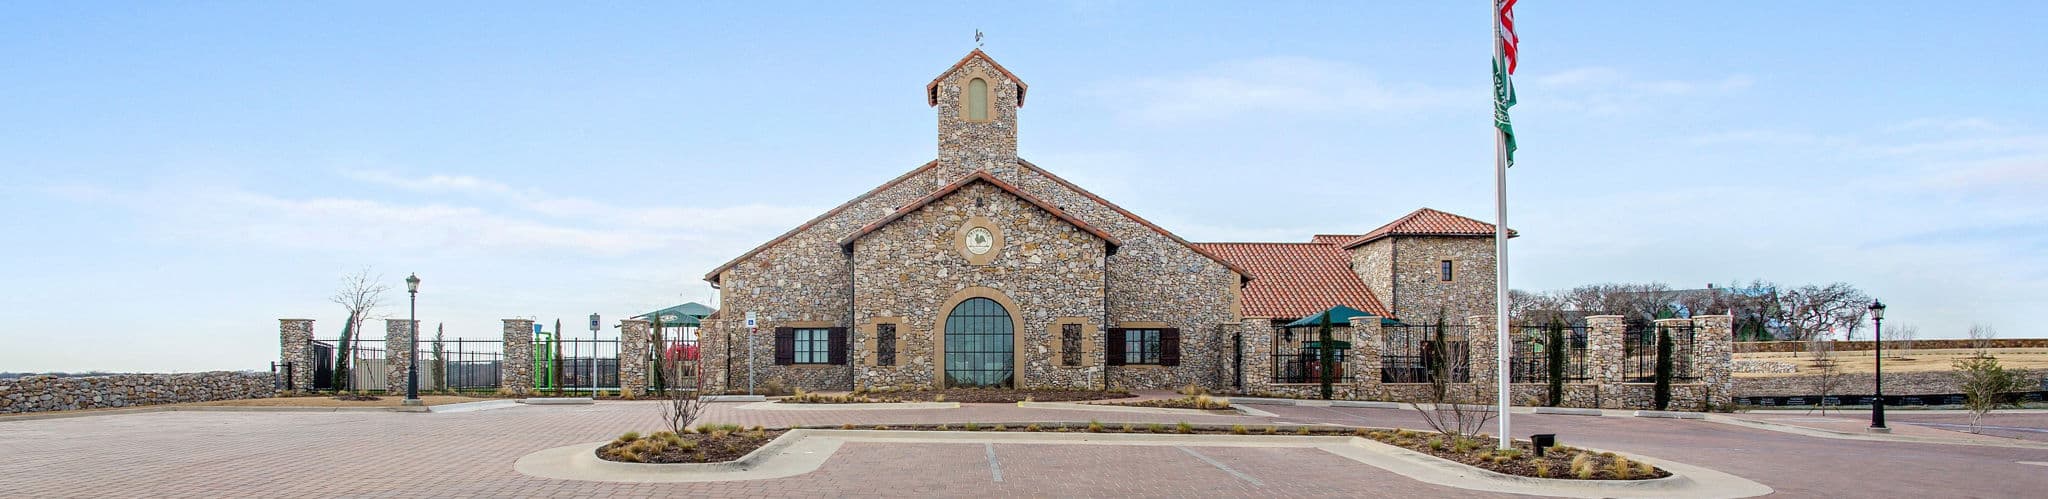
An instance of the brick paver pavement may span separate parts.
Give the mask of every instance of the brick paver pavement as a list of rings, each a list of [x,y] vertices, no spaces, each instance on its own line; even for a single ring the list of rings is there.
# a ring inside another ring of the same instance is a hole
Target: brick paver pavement
[[[709,483],[625,484],[531,478],[512,471],[512,462],[530,451],[608,439],[627,429],[649,430],[657,426],[654,402],[617,402],[583,406],[523,407],[451,414],[171,412],[0,422],[0,495],[12,497],[498,497],[521,496],[640,497],[683,495],[744,496],[1370,496],[1464,497],[1478,494],[1426,484],[1312,449],[1089,445],[848,442],[816,472],[783,479]],[[1570,443],[1633,451],[1716,468],[1764,482],[1792,496],[2016,496],[2048,488],[2048,470],[2014,461],[2048,461],[2048,451],[1821,439],[1694,421],[1519,415],[1517,432],[1556,431]],[[1050,421],[1272,423],[1277,421],[1419,426],[1408,411],[1262,406],[1279,417],[1181,416],[1020,408],[1006,405],[972,405],[959,409],[864,411],[835,410],[773,411],[736,410],[737,404],[717,404],[706,420],[768,425]]]

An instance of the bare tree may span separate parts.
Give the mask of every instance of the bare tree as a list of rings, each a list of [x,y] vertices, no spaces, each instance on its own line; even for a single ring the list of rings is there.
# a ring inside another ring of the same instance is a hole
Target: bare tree
[[[363,321],[370,319],[370,314],[380,305],[383,293],[389,288],[382,282],[382,275],[373,276],[369,267],[365,267],[355,272],[344,276],[339,289],[329,300],[343,306],[350,315],[339,342],[335,370],[335,389],[348,389],[352,378],[348,373],[349,362],[354,355],[353,340],[361,335]]]
[[[1888,343],[1887,350],[1891,352],[1894,359],[1905,360],[1911,360],[1907,355],[1913,347],[1914,340],[1917,338],[1918,330],[1917,326],[1911,325],[1895,325],[1886,328],[1882,335],[1883,340]]]
[[[1452,389],[1462,384],[1457,374],[1469,372],[1470,357],[1468,348],[1452,346],[1453,342],[1468,346],[1463,337],[1452,337],[1446,334],[1443,317],[1438,316],[1432,339],[1422,353],[1431,359],[1424,371],[1429,385],[1424,401],[1410,401],[1410,406],[1419,413],[1426,424],[1452,442],[1476,436],[1495,415],[1491,408],[1468,405]]]
[[[1990,350],[1998,335],[1996,328],[1989,324],[1979,323],[1973,323],[1967,333],[1969,347],[1973,350],[1974,356],[1980,358],[1988,358]]]
[[[664,399],[661,405],[661,416],[664,422],[673,433],[682,434],[701,416],[705,409],[697,390],[693,388],[687,389],[669,389],[661,393]]]
[[[1802,341],[1840,329],[1851,338],[1862,323],[1870,298],[1849,284],[1837,282],[1824,286],[1808,285],[1782,291],[1779,295],[1783,321],[1788,330],[1789,339]]]
[[[1841,369],[1835,358],[1836,354],[1833,341],[1824,335],[1810,338],[1806,341],[1808,355],[1818,372],[1814,377],[1817,394],[1820,398],[1816,403],[1816,408],[1823,416],[1831,405],[1827,403],[1827,398],[1835,396],[1843,380]]]

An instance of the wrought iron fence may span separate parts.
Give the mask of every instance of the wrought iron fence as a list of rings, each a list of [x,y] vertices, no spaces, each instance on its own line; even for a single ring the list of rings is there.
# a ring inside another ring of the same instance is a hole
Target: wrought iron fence
[[[559,339],[559,349],[554,360],[536,355],[536,364],[543,367],[536,370],[536,387],[542,389],[555,389],[556,376],[562,391],[616,390],[619,386],[619,339]],[[552,363],[555,367],[548,369],[551,360],[556,361]]]
[[[493,390],[501,387],[504,357],[503,340],[458,340],[428,341],[425,345],[427,351],[422,359],[423,374],[427,380],[422,387],[432,390]]]
[[[1669,334],[1672,341],[1671,357],[1673,381],[1692,381],[1698,378],[1692,366],[1696,351],[1695,328],[1690,325],[1661,325],[1631,324],[1624,331],[1623,344],[1624,348],[1623,373],[1625,382],[1654,382],[1658,353],[1658,337],[1660,332]]]
[[[313,357],[314,378],[313,389],[320,390],[361,391],[383,391],[387,386],[388,375],[385,371],[386,351],[382,346],[384,339],[351,338],[346,350],[341,350],[340,339],[316,340],[309,341],[308,350]]]
[[[1297,353],[1272,353],[1273,383],[1322,383],[1323,367],[1319,350],[1304,350]],[[1333,382],[1348,383],[1355,379],[1354,375],[1345,368],[1347,350],[1338,349],[1333,351],[1332,378]]]
[[[1552,345],[1549,328],[1542,326],[1521,326],[1514,337],[1510,361],[1510,381],[1517,383],[1544,383],[1549,381],[1549,366],[1554,350],[1562,348],[1564,361],[1563,375],[1566,382],[1583,382],[1591,379],[1585,359],[1587,349],[1588,329],[1584,326],[1562,326],[1559,344]]]
[[[1449,376],[1447,382],[1458,383],[1469,382],[1470,371],[1468,327],[1464,325],[1415,325],[1397,324],[1382,327],[1381,381],[1387,383],[1433,383],[1440,374]]]

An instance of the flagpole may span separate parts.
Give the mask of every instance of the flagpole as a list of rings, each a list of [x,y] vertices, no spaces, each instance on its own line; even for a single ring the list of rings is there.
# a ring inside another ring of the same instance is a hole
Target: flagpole
[[[1497,214],[1495,228],[1496,264],[1496,314],[1494,322],[1496,327],[1496,367],[1498,438],[1498,449],[1513,449],[1510,416],[1510,365],[1509,318],[1507,230],[1507,168],[1505,132],[1495,125],[1494,130],[1496,146],[1496,202]],[[1499,63],[1502,59],[1500,15],[1498,0],[1492,0],[1490,18],[1493,29],[1494,60]]]

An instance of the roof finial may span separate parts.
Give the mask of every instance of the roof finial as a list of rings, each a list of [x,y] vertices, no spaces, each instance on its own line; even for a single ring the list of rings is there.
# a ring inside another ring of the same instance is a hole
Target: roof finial
[[[984,33],[977,28],[975,31],[975,37],[974,35],[977,51],[982,47],[983,43]]]

